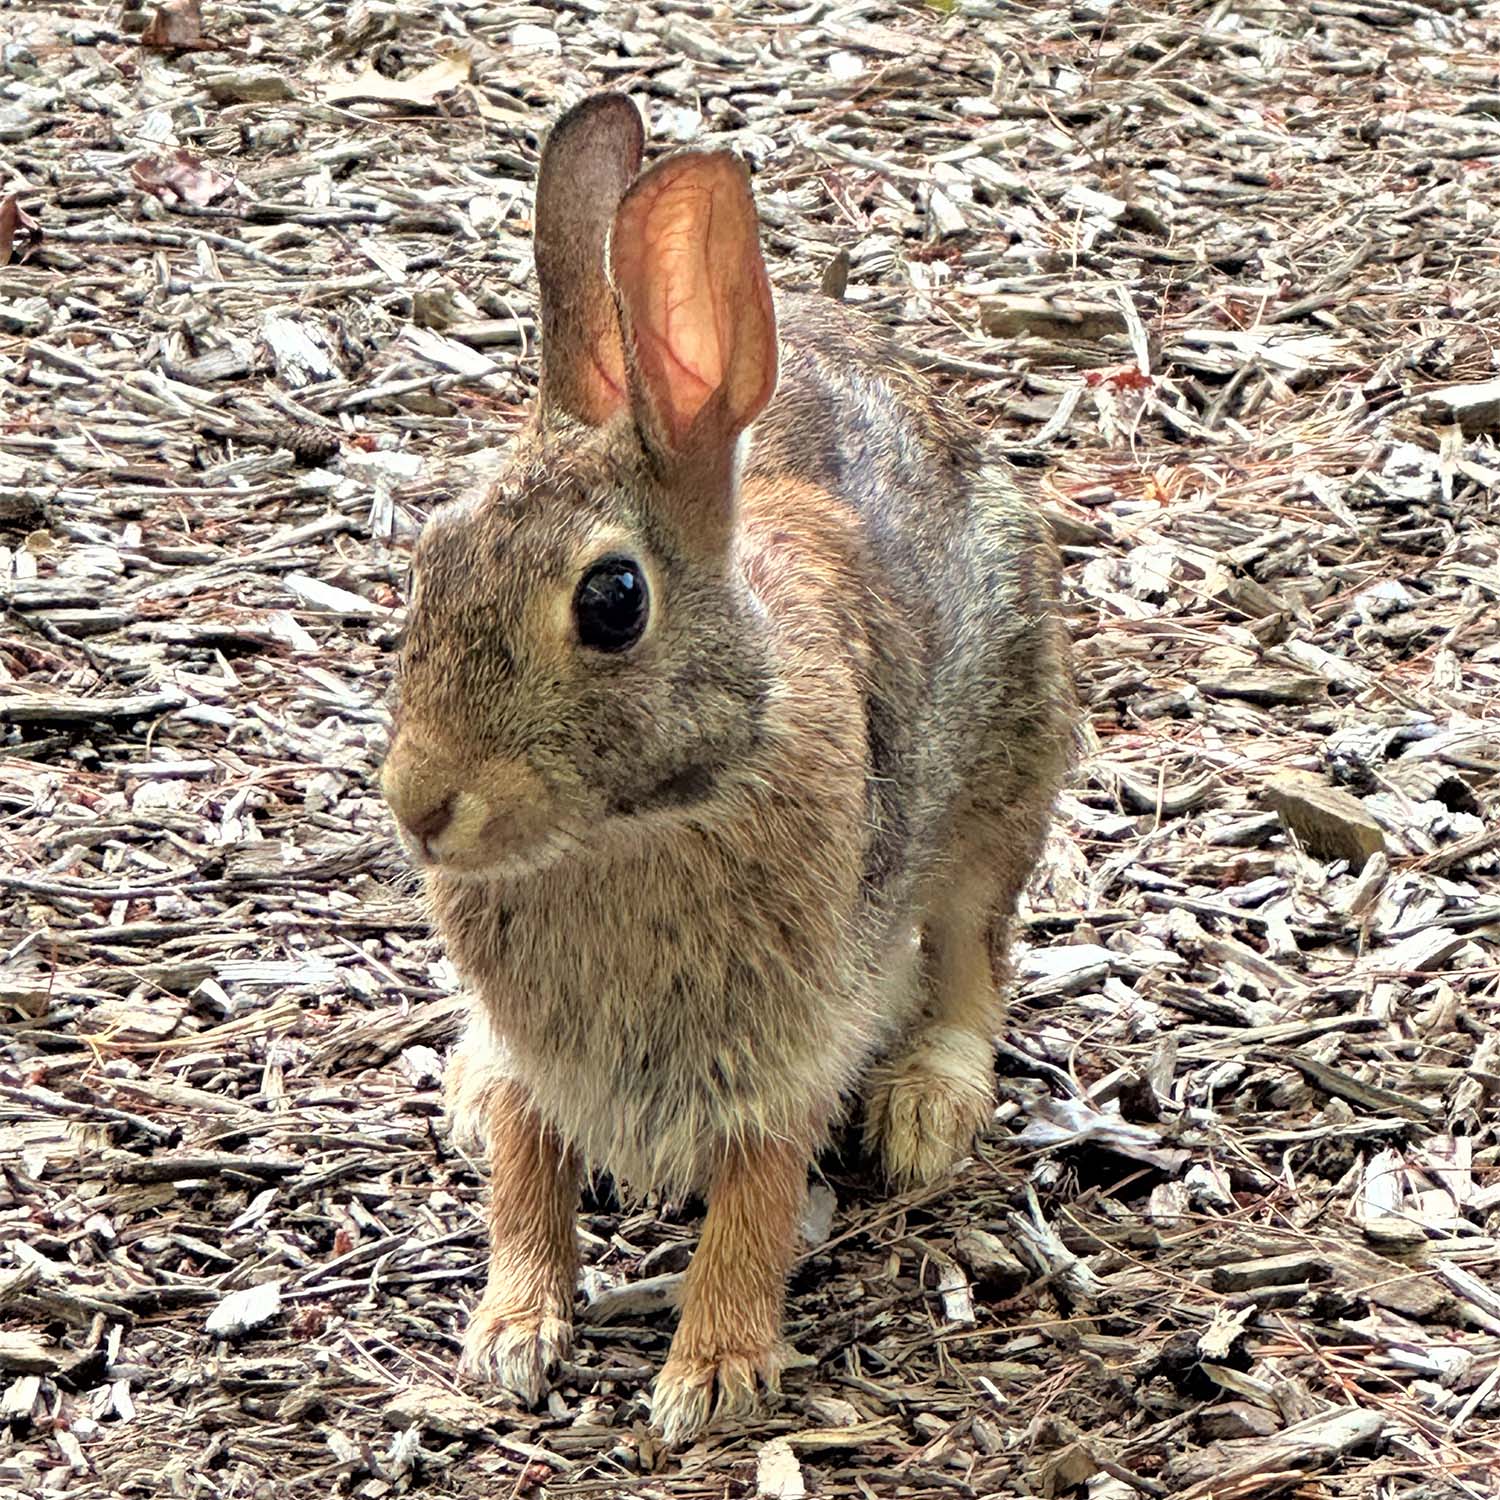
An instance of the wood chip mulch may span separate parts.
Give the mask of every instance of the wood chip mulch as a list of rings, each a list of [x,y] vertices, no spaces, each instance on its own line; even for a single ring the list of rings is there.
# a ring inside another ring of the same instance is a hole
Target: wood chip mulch
[[[728,1496],[1485,1497],[1500,1473],[1500,273],[1500,6],[1475,0],[1039,0],[453,3],[64,3],[7,9],[0,48],[0,1496]],[[671,1333],[670,1299],[699,1225],[695,1204],[585,1202],[580,1349],[541,1411],[454,1383],[461,1314],[482,1280],[481,1177],[440,1133],[439,1070],[461,1006],[373,790],[411,537],[429,509],[480,473],[533,394],[535,303],[527,235],[538,135],[566,104],[603,85],[640,100],[655,144],[731,145],[753,162],[773,279],[842,293],[969,405],[1050,510],[1065,547],[1092,741],[1031,894],[995,1130],[950,1190],[888,1200],[848,1152],[812,1194],[788,1330],[802,1357],[778,1407],[676,1455],[652,1443],[644,1398]]]

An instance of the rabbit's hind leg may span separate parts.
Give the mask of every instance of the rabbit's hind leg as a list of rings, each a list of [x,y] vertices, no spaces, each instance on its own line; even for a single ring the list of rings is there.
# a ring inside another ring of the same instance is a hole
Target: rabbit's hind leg
[[[999,807],[974,801],[955,822],[963,831],[933,888],[924,919],[924,1004],[920,1019],[888,1060],[876,1067],[867,1091],[866,1144],[881,1155],[888,1178],[899,1187],[910,1188],[939,1180],[967,1151],[994,1114],[994,1039],[1004,1021],[1010,925],[1017,899],[1043,846],[1052,798],[1023,793]]]
[[[881,1156],[887,1177],[900,1189],[918,1187],[940,1179],[969,1148],[992,1115],[994,1102],[993,1039],[1004,1013],[991,967],[989,937],[994,878],[970,868],[945,882],[924,923],[925,1004],[921,1018],[890,1057],[875,1067],[866,1091],[866,1146]]]

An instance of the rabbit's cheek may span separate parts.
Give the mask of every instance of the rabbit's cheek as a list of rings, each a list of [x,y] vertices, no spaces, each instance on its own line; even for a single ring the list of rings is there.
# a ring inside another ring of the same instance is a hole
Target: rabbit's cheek
[[[507,761],[483,766],[472,786],[456,793],[449,821],[437,835],[425,841],[423,851],[432,864],[461,873],[475,873],[528,860],[553,832],[556,815],[541,779],[525,762]]]

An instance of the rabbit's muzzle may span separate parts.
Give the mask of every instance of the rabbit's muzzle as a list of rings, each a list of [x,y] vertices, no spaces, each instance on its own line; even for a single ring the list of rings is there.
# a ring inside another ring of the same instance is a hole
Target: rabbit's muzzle
[[[392,748],[381,771],[381,789],[410,854],[421,865],[459,875],[473,875],[528,862],[539,853],[554,825],[545,784],[525,761],[497,757],[477,766],[457,764],[412,735],[402,734]]]

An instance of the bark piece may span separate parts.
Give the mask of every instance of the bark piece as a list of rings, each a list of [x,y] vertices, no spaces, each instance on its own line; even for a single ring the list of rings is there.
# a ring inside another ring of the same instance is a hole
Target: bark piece
[[[1317,858],[1348,861],[1352,869],[1359,871],[1373,854],[1385,852],[1385,833],[1351,793],[1331,786],[1312,774],[1296,771],[1282,771],[1261,792],[1262,801],[1276,810],[1287,830],[1295,834],[1304,847]]]

